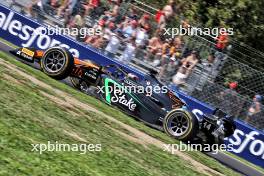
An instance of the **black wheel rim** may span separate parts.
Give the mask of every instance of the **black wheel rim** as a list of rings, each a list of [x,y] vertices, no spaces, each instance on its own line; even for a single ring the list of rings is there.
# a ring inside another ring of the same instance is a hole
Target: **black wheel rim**
[[[185,114],[179,113],[175,113],[173,114],[172,114],[168,121],[168,129],[171,134],[176,137],[179,137],[185,134],[189,128],[189,125],[188,120]]]
[[[84,81],[83,80],[80,84],[80,90],[83,92],[88,93],[89,91],[89,85]]]
[[[50,73],[56,73],[60,71],[64,66],[66,61],[66,59],[63,53],[59,51],[53,51],[49,53],[48,53],[44,59],[44,64],[45,70],[46,70]]]

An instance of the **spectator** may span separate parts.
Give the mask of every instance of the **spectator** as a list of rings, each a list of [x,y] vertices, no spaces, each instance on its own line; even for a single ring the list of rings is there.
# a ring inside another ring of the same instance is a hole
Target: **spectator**
[[[162,51],[161,64],[161,69],[159,75],[160,79],[166,81],[171,81],[168,78],[168,77],[171,73],[169,72],[175,72],[176,68],[177,69],[179,61],[176,59],[176,49],[174,43],[175,43],[173,39],[172,39],[170,40],[164,44],[163,45]]]
[[[34,13],[34,10],[40,10],[44,7],[42,6],[47,3],[47,0],[33,0],[31,4],[26,8],[27,12],[27,16],[30,17],[36,18],[37,17],[37,13]]]
[[[147,52],[148,50],[146,57],[147,60],[149,61],[153,61],[153,56],[155,60],[156,56],[157,57],[161,56],[162,48],[162,46],[163,44],[159,35],[159,32],[157,31],[154,37],[152,37],[149,41],[149,43],[147,47]],[[160,64],[158,63],[156,64],[154,65],[156,65]]]
[[[136,47],[135,38],[132,37],[129,42],[128,42],[124,51],[121,57],[121,61],[126,64],[128,64],[135,56]]]
[[[82,5],[85,10],[84,16],[85,15],[86,16],[90,14],[91,11],[97,8],[100,4],[100,0],[87,0],[87,3],[86,3]]]
[[[102,48],[102,47],[104,43],[104,39],[103,35],[90,35],[92,36],[87,36],[85,42],[87,44],[92,46],[96,48]],[[105,19],[100,19],[102,20],[99,20],[98,24],[93,27],[95,31],[96,30],[103,31],[105,30],[105,26],[106,24]]]
[[[185,58],[184,57],[181,61],[181,65],[182,64],[177,73],[173,76],[173,80],[172,80],[174,84],[179,85],[183,85],[193,69],[199,61],[198,56],[198,52],[194,50],[193,50],[190,55]]]
[[[173,17],[173,16],[176,11],[175,5],[175,1],[173,0],[169,0],[167,5],[164,6],[162,10],[159,10],[156,14],[155,18],[158,24],[160,29],[163,29],[166,25],[166,21]]]
[[[125,22],[126,24],[134,20],[138,21],[137,20],[139,19],[137,10],[134,8],[130,8],[132,9],[129,9],[128,15],[126,17],[126,21]]]
[[[172,78],[173,85],[174,84],[178,86],[180,86],[184,84],[186,80],[186,79],[188,76],[187,68],[183,67],[180,67],[178,71]]]
[[[216,71],[215,63],[215,59],[213,54],[209,54],[207,60],[203,61],[202,63],[204,72],[205,72],[211,75],[214,74],[215,70]]]
[[[149,19],[150,21],[150,16],[148,14],[144,14],[139,20],[138,23],[140,28],[144,28],[143,29],[147,27],[148,28],[150,28],[150,24]]]
[[[104,29],[104,33],[103,38],[107,40],[108,42],[110,39],[110,38],[113,34],[116,29],[116,27],[114,23],[112,22],[111,21],[108,25],[108,27]]]
[[[260,95],[255,95],[253,99],[253,102],[250,106],[248,110],[247,116],[245,120],[247,122],[248,122],[253,119],[251,118],[256,114],[260,112],[261,112],[261,106],[262,96]]]
[[[136,35],[136,32],[138,24],[136,20],[131,21],[129,24],[128,23],[125,27],[124,25],[122,32],[123,30],[123,36],[126,38],[128,38]]]
[[[183,67],[187,69],[186,71],[187,71],[186,73],[188,76],[199,61],[198,56],[198,52],[194,50],[193,50],[190,55],[185,58],[181,60],[182,66],[180,67]]]
[[[240,112],[241,109],[240,108],[243,102],[239,99],[237,91],[238,83],[236,82],[230,82],[229,85],[229,89],[225,89],[225,90],[219,93],[221,94],[216,97],[219,98],[220,98],[220,103],[219,107],[221,107],[225,112],[226,110],[227,114],[232,115],[236,117]]]
[[[100,49],[101,49],[104,43],[104,40],[102,36],[98,35],[95,35],[88,37],[85,41],[86,44],[90,45],[95,48]]]
[[[83,27],[85,24],[85,15],[84,17],[85,12],[83,11],[79,11],[77,15],[74,16],[74,17],[67,26],[70,28],[73,28],[74,27],[79,29]]]
[[[173,44],[175,48],[175,52],[173,56],[172,55],[171,60],[175,61],[176,66],[177,65],[179,64],[179,60],[182,55],[183,44],[182,37],[183,36],[178,36],[174,38],[174,42]]]
[[[62,16],[62,12],[67,8],[70,2],[70,0],[63,0],[60,7],[59,8],[56,16],[54,17],[59,18]]]
[[[161,62],[162,66],[166,67],[166,66],[169,62],[170,58],[174,57],[175,53],[175,49],[174,42],[171,38],[171,40],[167,40],[167,42],[165,42],[162,46],[162,51]]]
[[[105,54],[109,57],[114,58],[119,48],[121,43],[121,39],[122,33],[121,31],[118,31],[117,34],[113,34],[110,38],[110,39],[105,49]]]
[[[119,14],[120,9],[120,5],[118,4],[116,4],[116,6],[115,4],[110,12],[108,12],[106,13],[112,16],[115,16]]]
[[[140,46],[145,46],[145,45],[149,38],[149,35],[148,35],[150,28],[148,25],[145,25],[144,28],[140,27],[138,27],[138,28],[135,35],[136,39],[136,45],[142,47]]]
[[[159,10],[158,10],[155,16],[155,19],[158,24],[160,29],[163,29],[161,28],[165,27],[165,14],[161,9]]]
[[[175,9],[175,1],[173,0],[169,0],[167,5],[164,6],[162,11],[163,11],[165,16],[167,19],[171,17],[172,17],[176,10]]]
[[[105,15],[103,15],[98,21],[98,22],[95,26],[99,27],[102,31],[102,27],[103,29],[109,22],[109,17]]]
[[[42,3],[43,9],[45,12],[46,13],[53,16],[53,15],[57,14],[56,13],[55,9],[58,9],[61,4],[59,3],[62,3],[58,0],[44,0],[45,2],[43,5]]]
[[[53,6],[51,7],[56,8],[60,6],[60,1],[58,0],[51,0],[49,1],[48,1],[50,6]]]
[[[178,36],[174,38],[174,46],[176,50],[178,50],[182,49],[183,42],[182,41],[182,36]]]
[[[185,19],[181,21],[181,23],[182,27],[188,29],[190,27],[189,20],[187,19]]]
[[[99,36],[97,40],[95,42],[93,46],[98,49],[103,49],[104,43],[105,45],[105,41],[103,37],[101,36]]]
[[[119,15],[120,11],[120,4],[116,3],[115,4],[112,9],[109,10],[111,11],[106,11],[105,14],[106,15],[109,17],[109,20],[113,21],[117,20],[117,18],[120,14]]]
[[[66,26],[70,29],[75,28],[79,30],[83,27],[84,27],[85,23],[84,15],[84,11],[79,11],[79,13],[72,18],[69,23],[70,24],[66,24]],[[76,40],[80,41],[82,37],[82,39],[87,35],[85,34],[81,34],[79,31],[77,34],[75,33],[74,35],[77,35],[72,37],[76,37]]]
[[[175,52],[175,49],[174,42],[171,38],[171,40],[166,40],[168,41],[164,43],[162,47],[162,58],[166,58],[170,57],[169,58],[173,56]]]
[[[76,0],[66,0],[62,2],[64,3],[60,6],[56,16],[55,17],[59,19],[60,18],[63,16],[64,16],[64,19],[61,21],[65,21],[66,23],[67,24],[69,20],[71,15],[75,14],[77,14],[72,12],[77,12],[76,7],[77,9],[76,5],[77,6],[79,2]]]

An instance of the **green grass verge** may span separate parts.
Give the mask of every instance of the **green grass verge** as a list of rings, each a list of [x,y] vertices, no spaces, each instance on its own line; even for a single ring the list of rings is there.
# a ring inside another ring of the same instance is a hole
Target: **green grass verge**
[[[29,81],[18,84],[8,80],[3,75],[11,72],[1,66],[0,69],[0,133],[1,136],[0,141],[0,175],[100,175],[104,175],[108,176],[115,175],[165,175],[203,175],[191,168],[185,167],[189,164],[175,156],[173,156],[155,147],[150,146],[146,148],[123,137],[110,128],[118,130],[123,127],[115,125],[108,127],[111,122],[105,118],[101,117],[94,113],[88,112],[81,116],[75,116],[65,110],[42,95],[38,89]],[[98,152],[89,152],[85,154],[81,154],[78,152],[45,152],[41,154],[31,151],[32,148],[31,143],[43,143],[47,144],[47,141],[72,144],[80,144],[79,137],[91,144],[102,144],[102,151]],[[16,79],[21,80],[21,76],[17,75],[13,75]],[[78,138],[68,134],[78,135]]]
[[[10,72],[1,66],[0,69],[0,133],[1,137],[0,144],[0,166],[1,168],[0,175],[108,175],[183,175],[202,175],[193,168],[187,167],[188,163],[155,147],[151,147],[145,148],[121,136],[107,126],[110,126],[118,130],[122,130],[118,125],[114,125],[108,120],[93,113],[86,112],[81,118],[77,118],[43,96],[37,86],[28,81],[24,81],[22,85],[18,85],[3,79],[3,74]],[[54,87],[70,94],[75,98],[94,107],[107,114],[119,120],[169,144],[179,143],[164,134],[156,130],[150,128],[118,111],[117,109],[110,107],[94,98],[83,94],[64,84],[50,78],[41,72],[30,67],[1,52],[0,57],[19,67],[29,74],[33,75],[38,79]],[[77,134],[91,143],[102,143],[102,152],[92,152],[82,155],[75,152],[48,152],[41,155],[32,151],[31,143],[47,143],[47,141],[58,141],[61,143],[79,143],[79,141],[66,134],[65,130]],[[196,160],[226,175],[238,175],[237,173],[219,163],[215,160],[199,152],[189,152],[188,154],[193,155]],[[22,79],[19,75],[12,74],[12,76]]]

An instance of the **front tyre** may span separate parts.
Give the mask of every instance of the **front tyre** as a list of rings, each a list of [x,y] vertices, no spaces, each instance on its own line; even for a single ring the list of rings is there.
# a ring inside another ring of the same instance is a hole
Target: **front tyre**
[[[67,49],[56,47],[52,48],[51,48],[45,51],[44,55],[41,60],[41,67],[44,73],[53,78],[59,80],[64,79],[70,75],[74,66],[74,59],[72,55]]]
[[[165,117],[163,121],[163,127],[165,132],[170,136],[176,139],[183,141],[188,141],[194,139],[196,135],[198,132],[199,127],[198,120],[189,112],[183,109],[176,109],[171,111],[165,116]]]

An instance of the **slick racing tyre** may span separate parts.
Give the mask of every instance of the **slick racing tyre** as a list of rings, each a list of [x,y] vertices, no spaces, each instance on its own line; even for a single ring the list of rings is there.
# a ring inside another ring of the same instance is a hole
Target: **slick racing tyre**
[[[198,132],[199,127],[198,120],[189,112],[185,110],[181,109],[177,109],[170,111],[165,117],[163,121],[163,127],[165,132],[170,136],[176,139],[183,141],[187,141],[191,140],[195,137]]]
[[[69,79],[73,86],[74,87],[78,89],[79,91],[80,89],[80,79],[75,77],[70,76]]]
[[[70,76],[69,78],[73,86],[79,90],[85,93],[89,93],[89,91],[90,85],[86,82],[78,78]]]
[[[74,66],[74,59],[72,55],[67,49],[56,47],[52,48],[51,48],[45,51],[44,55],[41,60],[41,67],[44,73],[53,78],[56,79],[60,80],[65,78],[69,76]]]

